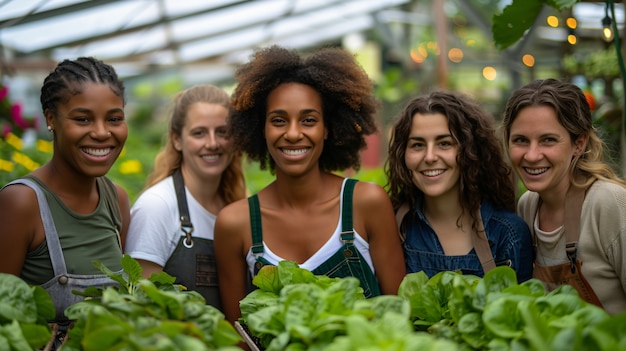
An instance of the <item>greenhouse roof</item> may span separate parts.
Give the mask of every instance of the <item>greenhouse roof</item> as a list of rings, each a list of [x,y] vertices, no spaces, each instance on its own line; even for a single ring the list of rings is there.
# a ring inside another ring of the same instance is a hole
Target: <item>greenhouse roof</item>
[[[263,0],[253,1],[219,0],[202,1],[198,0],[6,0],[0,2],[0,46],[2,55],[0,61],[20,67],[49,68],[62,59],[81,56],[94,56],[114,64],[122,76],[133,76],[196,63],[212,63],[219,69],[220,64],[231,64],[245,61],[255,47],[276,44],[298,49],[304,49],[339,40],[348,34],[360,32],[380,25],[398,13],[397,8],[410,0]]]

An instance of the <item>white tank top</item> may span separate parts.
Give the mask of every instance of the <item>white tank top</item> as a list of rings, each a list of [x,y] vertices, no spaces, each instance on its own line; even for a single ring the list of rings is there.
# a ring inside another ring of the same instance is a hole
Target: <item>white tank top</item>
[[[345,178],[342,185],[340,200],[340,214],[337,226],[333,233],[322,247],[304,262],[297,264],[302,268],[312,271],[326,261],[340,249],[343,245],[341,238],[342,218],[341,214],[343,201],[343,189],[348,178]],[[254,269],[257,255],[261,255],[266,260],[274,266],[284,259],[273,253],[269,247],[263,242],[264,253],[253,254],[250,247],[247,254],[246,259],[251,276],[254,276]],[[360,236],[354,228],[354,244],[367,263],[374,274],[375,274],[374,268],[369,250],[369,243]]]

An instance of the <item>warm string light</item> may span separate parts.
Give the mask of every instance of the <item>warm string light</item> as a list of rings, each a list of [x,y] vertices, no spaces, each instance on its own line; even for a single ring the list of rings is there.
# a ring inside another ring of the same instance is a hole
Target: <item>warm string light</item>
[[[575,31],[577,27],[577,22],[575,18],[571,17],[568,17],[565,22],[568,29],[567,42],[574,46],[577,42],[576,32]]]
[[[609,6],[608,2],[607,2],[605,10],[605,16],[602,20],[602,39],[606,42],[610,42],[614,39],[614,35],[612,25],[612,20],[610,16],[609,15]]]

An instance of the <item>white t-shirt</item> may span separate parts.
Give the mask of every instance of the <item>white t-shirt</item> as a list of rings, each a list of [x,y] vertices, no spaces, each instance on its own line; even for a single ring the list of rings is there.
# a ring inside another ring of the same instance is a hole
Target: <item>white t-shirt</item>
[[[131,209],[131,219],[125,246],[125,252],[134,258],[153,262],[163,267],[173,252],[181,237],[186,235],[181,229],[177,200],[171,175],[148,189],[140,195]],[[198,203],[189,192],[187,188],[185,188],[190,218],[194,229],[192,236],[213,240],[216,215],[209,212]]]

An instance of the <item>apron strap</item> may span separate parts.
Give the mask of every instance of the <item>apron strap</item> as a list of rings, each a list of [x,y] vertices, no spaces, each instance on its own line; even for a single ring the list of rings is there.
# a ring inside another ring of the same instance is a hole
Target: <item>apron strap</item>
[[[481,265],[485,274],[492,269],[496,267],[494,258],[492,254],[489,242],[487,238],[483,223],[481,214],[479,209],[477,219],[478,231],[471,236],[474,249],[481,263]]]
[[[348,178],[345,183],[343,191],[342,208],[341,214],[342,218],[342,225],[341,240],[344,242],[353,242],[354,238],[353,219],[353,215],[352,200],[353,196],[354,188],[358,180],[354,179]]]
[[[48,203],[44,193],[38,185],[32,180],[22,178],[10,182],[7,186],[11,184],[22,184],[27,186],[34,190],[36,194],[39,206],[40,214],[43,225],[50,258],[52,265],[54,276],[64,275],[67,274],[67,270],[60,241]]]
[[[248,199],[252,240],[252,245],[251,250],[253,254],[262,254],[264,251],[263,243],[262,226],[261,219],[260,206],[257,193],[247,198]]]
[[[571,185],[566,195],[564,214],[564,228],[566,239],[566,250],[567,256],[570,261],[572,273],[576,268],[575,264],[577,252],[577,244],[580,232],[580,217],[584,200],[586,189],[576,187]]]
[[[178,206],[179,214],[180,218],[181,228],[186,235],[186,240],[182,243],[188,248],[193,246],[192,234],[193,232],[193,226],[190,218],[187,201],[185,188],[184,181],[182,174],[181,168],[178,168],[172,175]]]

